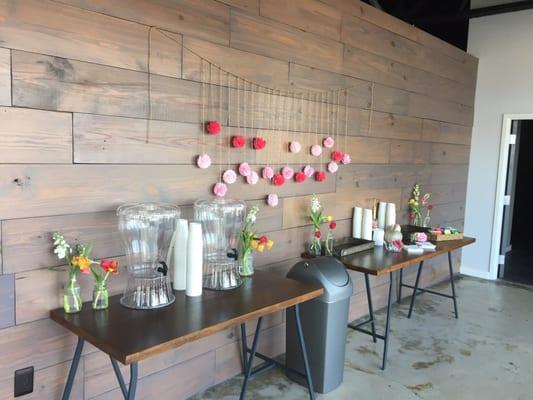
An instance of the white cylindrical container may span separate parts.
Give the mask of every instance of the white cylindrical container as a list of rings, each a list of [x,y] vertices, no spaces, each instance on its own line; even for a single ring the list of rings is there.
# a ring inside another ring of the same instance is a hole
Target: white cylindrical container
[[[395,225],[396,223],[396,211],[395,204],[393,203],[387,203],[386,210],[385,224],[385,228],[388,228]]]
[[[185,290],[187,285],[186,277],[187,275],[187,265],[188,243],[188,221],[185,219],[178,219],[177,222],[175,237],[173,252],[173,290]]]
[[[375,228],[373,231],[373,239],[375,246],[383,246],[384,242],[384,229],[380,228]]]
[[[386,217],[386,213],[387,203],[385,202],[379,202],[378,207],[378,214],[377,218],[378,224],[378,228],[384,229],[385,227]]]
[[[188,235],[187,256],[186,288],[186,296],[200,296],[202,293],[203,265],[202,227],[200,223],[192,222],[189,225]]]
[[[360,207],[356,207],[354,208],[353,217],[353,223],[352,236],[355,238],[361,238],[362,217],[362,208]]]
[[[372,228],[373,220],[372,209],[364,209],[363,212],[362,221],[362,225],[361,238],[367,240],[372,240]]]

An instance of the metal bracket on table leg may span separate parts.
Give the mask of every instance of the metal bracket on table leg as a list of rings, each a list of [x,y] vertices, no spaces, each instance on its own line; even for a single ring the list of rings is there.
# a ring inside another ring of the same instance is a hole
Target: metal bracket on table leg
[[[84,344],[84,339],[78,336],[78,340],[74,355],[69,372],[62,398],[62,400],[69,400],[71,392],[77,370],[81,356]]]
[[[119,368],[118,364],[116,360],[110,356],[110,358],[113,368],[121,389],[123,396],[125,400],[131,400],[135,399],[136,390],[138,377],[138,363],[136,362],[130,364],[130,380],[129,389],[127,389],[124,381],[123,376]]]

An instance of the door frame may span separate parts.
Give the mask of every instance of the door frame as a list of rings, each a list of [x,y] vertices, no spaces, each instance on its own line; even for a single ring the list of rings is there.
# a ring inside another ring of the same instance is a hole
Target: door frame
[[[506,190],[506,184],[508,171],[509,151],[512,122],[514,120],[533,120],[533,114],[503,114],[500,147],[500,153],[499,158],[497,179],[494,208],[491,250],[488,277],[490,279],[498,279],[499,256],[501,244],[504,209],[504,198]]]

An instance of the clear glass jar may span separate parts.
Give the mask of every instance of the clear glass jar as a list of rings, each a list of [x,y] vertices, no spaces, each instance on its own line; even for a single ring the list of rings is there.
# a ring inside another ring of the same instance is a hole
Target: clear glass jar
[[[197,200],[194,205],[194,216],[196,221],[202,223],[203,247],[203,288],[218,290],[226,290],[236,288],[242,284],[239,273],[239,253],[238,249],[240,234],[242,230],[246,213],[246,207],[245,202],[227,199],[217,198],[208,200]]]
[[[309,248],[309,253],[313,256],[321,256],[322,252],[322,247],[321,243],[320,234],[317,235],[317,232],[321,233],[320,232],[320,230],[315,229],[313,232],[310,243]]]
[[[92,304],[92,308],[95,310],[100,310],[107,309],[109,305],[109,294],[107,284],[107,280],[102,282],[96,282],[93,289]]]
[[[81,311],[82,307],[82,303],[80,286],[77,280],[76,274],[71,274],[67,283],[65,284],[63,292],[63,305],[65,313],[76,313]]]
[[[333,253],[333,246],[334,238],[333,234],[331,230],[330,231],[329,229],[324,242],[324,254],[327,256],[331,256]]]
[[[241,258],[240,256],[239,269],[239,274],[244,277],[253,275],[254,273],[253,260],[253,254],[251,249],[243,253]]]

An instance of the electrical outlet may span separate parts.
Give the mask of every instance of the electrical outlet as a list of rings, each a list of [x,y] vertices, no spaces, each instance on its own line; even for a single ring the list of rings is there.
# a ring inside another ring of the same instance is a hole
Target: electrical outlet
[[[15,371],[14,386],[14,396],[17,397],[33,392],[34,380],[34,366],[21,369]]]

